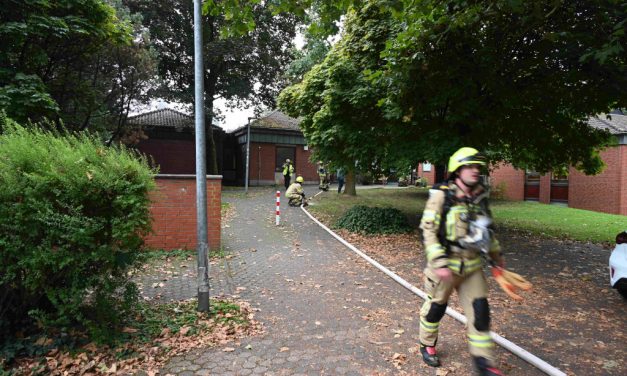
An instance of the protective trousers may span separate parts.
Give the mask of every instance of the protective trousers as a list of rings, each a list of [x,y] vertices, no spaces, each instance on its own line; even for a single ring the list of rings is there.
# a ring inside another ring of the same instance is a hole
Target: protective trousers
[[[293,194],[288,196],[289,200],[289,205],[294,206],[300,206],[302,203],[302,196],[298,194]]]
[[[319,175],[320,181],[319,185],[319,189],[325,190],[329,189],[329,185],[328,178],[326,174],[322,174],[324,175]]]
[[[427,346],[435,346],[438,338],[439,324],[445,312],[449,298],[453,290],[457,290],[461,305],[467,318],[467,334],[471,356],[486,358],[490,364],[494,364],[493,348],[494,344],[489,332],[490,318],[487,297],[488,291],[485,277],[481,269],[462,274],[453,273],[453,278],[451,282],[442,282],[431,268],[426,268],[425,273],[425,291],[429,297],[422,306],[420,314],[420,344]]]

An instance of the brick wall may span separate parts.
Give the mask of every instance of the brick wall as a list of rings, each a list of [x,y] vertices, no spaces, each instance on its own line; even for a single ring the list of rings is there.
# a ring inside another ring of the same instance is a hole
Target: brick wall
[[[295,170],[297,175],[302,175],[306,183],[319,183],[319,177],[317,171],[317,161],[310,162],[311,150],[304,150],[304,145],[296,145],[296,161]]]
[[[275,175],[276,159],[276,144],[266,143],[258,143],[252,142],[250,148],[250,176],[249,185],[260,185],[283,184],[282,176],[280,173]],[[311,183],[318,183],[317,167],[308,160],[311,154],[311,150],[304,150],[303,145],[294,145],[295,151],[295,163],[294,167],[297,175],[302,175],[306,182]]]
[[[587,176],[571,167],[569,178],[569,206],[577,208],[605,212],[610,213],[627,215],[627,166],[627,145],[620,145],[620,146],[607,149],[601,153],[601,157],[608,167],[600,174],[595,176]]]
[[[427,180],[427,186],[431,186],[435,184],[435,165],[431,165],[431,171],[428,172],[424,172],[423,167],[423,163],[419,163],[417,169],[417,176],[426,178]]]
[[[595,176],[587,176],[571,167],[569,171],[568,202],[569,207],[584,209],[609,213],[627,215],[627,145],[620,145],[606,150],[601,153],[601,157],[607,165],[606,169],[600,174]],[[509,187],[519,185],[518,189],[514,189],[507,193],[508,198],[515,200],[524,200],[524,175],[523,171],[516,170],[509,165],[502,165],[491,174],[494,184],[505,182]],[[540,184],[540,202],[549,204],[551,192],[551,174],[541,175]]]
[[[152,139],[143,140],[136,146],[137,150],[153,157],[156,163],[160,168],[159,172],[162,174],[195,174],[195,145],[194,140],[178,140],[156,139]]]
[[[524,194],[525,174],[523,170],[515,169],[511,164],[498,164],[490,173],[490,177],[493,191],[502,187],[504,188],[504,199],[522,201],[524,198]]]
[[[540,183],[539,202],[543,203],[548,204],[550,203],[551,183],[551,174],[545,174],[540,177]]]
[[[157,189],[151,193],[152,203],[151,208],[153,233],[146,237],[145,243],[148,248],[169,250],[176,249],[195,249],[197,245],[196,228],[196,181],[194,175],[158,175],[156,179]],[[207,183],[208,242],[210,249],[220,248],[221,214],[221,176],[207,176]]]

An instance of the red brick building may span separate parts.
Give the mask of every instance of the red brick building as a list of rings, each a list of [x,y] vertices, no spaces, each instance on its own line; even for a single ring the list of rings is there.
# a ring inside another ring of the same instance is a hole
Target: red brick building
[[[318,183],[318,178],[316,164],[310,161],[311,151],[308,147],[305,139],[298,125],[298,120],[290,117],[278,111],[274,111],[255,120],[250,123],[251,140],[250,144],[249,185],[262,185],[283,184],[282,165],[288,157],[293,162],[295,170],[295,175],[302,175],[306,183]],[[236,138],[241,157],[245,167],[247,135],[247,126],[243,126],[232,133]],[[245,168],[238,178],[238,183],[243,185]]]
[[[568,173],[553,173],[541,175],[532,171],[523,171],[506,164],[499,165],[490,174],[491,184],[494,189],[501,190],[506,198],[513,200],[521,200],[538,201],[542,203],[558,203],[565,204],[570,207],[616,214],[627,215],[627,116],[620,113],[612,113],[610,120],[604,115],[590,118],[589,125],[594,128],[608,130],[616,139],[617,145],[609,148],[601,152],[601,157],[606,165],[604,171],[594,176],[587,176],[572,167],[568,168]]]
[[[309,161],[311,153],[296,120],[278,111],[274,111],[251,122],[251,137],[249,171],[249,185],[265,185],[282,184],[281,167],[287,157],[293,161],[296,175],[302,175],[307,183],[318,183],[318,178],[316,164]],[[161,109],[129,117],[128,124],[133,128],[140,130],[144,135],[135,146],[137,150],[151,157],[159,168],[160,174],[195,174],[195,152],[194,117],[172,109]],[[223,176],[223,184],[243,186],[245,177],[247,125],[243,126],[228,134],[217,125],[211,127],[216,149],[216,156],[219,174]]]
[[[140,114],[129,117],[128,122],[129,126],[140,130],[144,136],[139,138],[139,142],[134,147],[141,152],[152,157],[161,174],[195,174],[195,151],[194,118],[182,112],[166,108]],[[216,156],[219,171],[223,171],[224,141],[227,136],[226,132],[216,125],[212,125],[211,129],[216,147]]]
[[[495,165],[490,173],[490,183],[493,191],[498,191],[507,199],[520,201],[524,200],[541,202],[546,204],[555,203],[566,205],[570,207],[616,214],[627,215],[627,116],[620,113],[612,113],[610,120],[604,115],[590,118],[589,125],[594,128],[608,130],[616,139],[617,145],[609,148],[601,152],[601,157],[606,165],[605,170],[596,176],[587,176],[572,167],[568,168],[568,173],[553,173],[541,175],[532,171],[519,170],[508,164]],[[436,179],[436,167],[428,164],[418,164],[418,176],[425,176],[431,184],[444,178]]]

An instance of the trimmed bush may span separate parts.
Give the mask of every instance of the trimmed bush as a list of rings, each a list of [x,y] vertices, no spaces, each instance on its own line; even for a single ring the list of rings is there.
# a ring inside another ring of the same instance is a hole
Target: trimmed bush
[[[408,224],[406,216],[399,210],[394,208],[383,208],[362,206],[361,205],[350,208],[336,223],[336,227],[346,229],[352,232],[367,234],[391,234],[412,232],[412,227]]]
[[[87,329],[96,339],[110,333],[130,311],[137,297],[136,287],[129,279],[127,272],[141,263],[142,237],[150,230],[149,191],[154,188],[153,173],[145,159],[122,147],[107,147],[93,136],[52,133],[35,127],[27,129],[3,117],[0,132],[0,336],[12,335],[11,331],[21,331],[35,320],[45,328],[65,328],[78,325]]]

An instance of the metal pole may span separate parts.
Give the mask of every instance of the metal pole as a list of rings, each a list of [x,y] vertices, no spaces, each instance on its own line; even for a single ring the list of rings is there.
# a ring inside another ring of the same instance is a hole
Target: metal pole
[[[250,121],[257,118],[253,117],[248,117],[247,128],[247,135],[246,156],[246,161],[245,182],[245,193],[248,193],[249,182],[250,156]]]
[[[198,311],[209,312],[209,286],[207,253],[208,249],[207,236],[207,206],[206,183],[206,157],[205,134],[204,89],[203,49],[202,32],[202,0],[194,0],[194,43],[195,91],[195,138],[196,160],[196,189],[197,229],[197,261],[198,295]]]
[[[250,119],[252,118],[248,118],[247,126],[246,153],[246,161],[245,182],[245,193],[248,193],[249,179],[249,175],[250,147]]]

